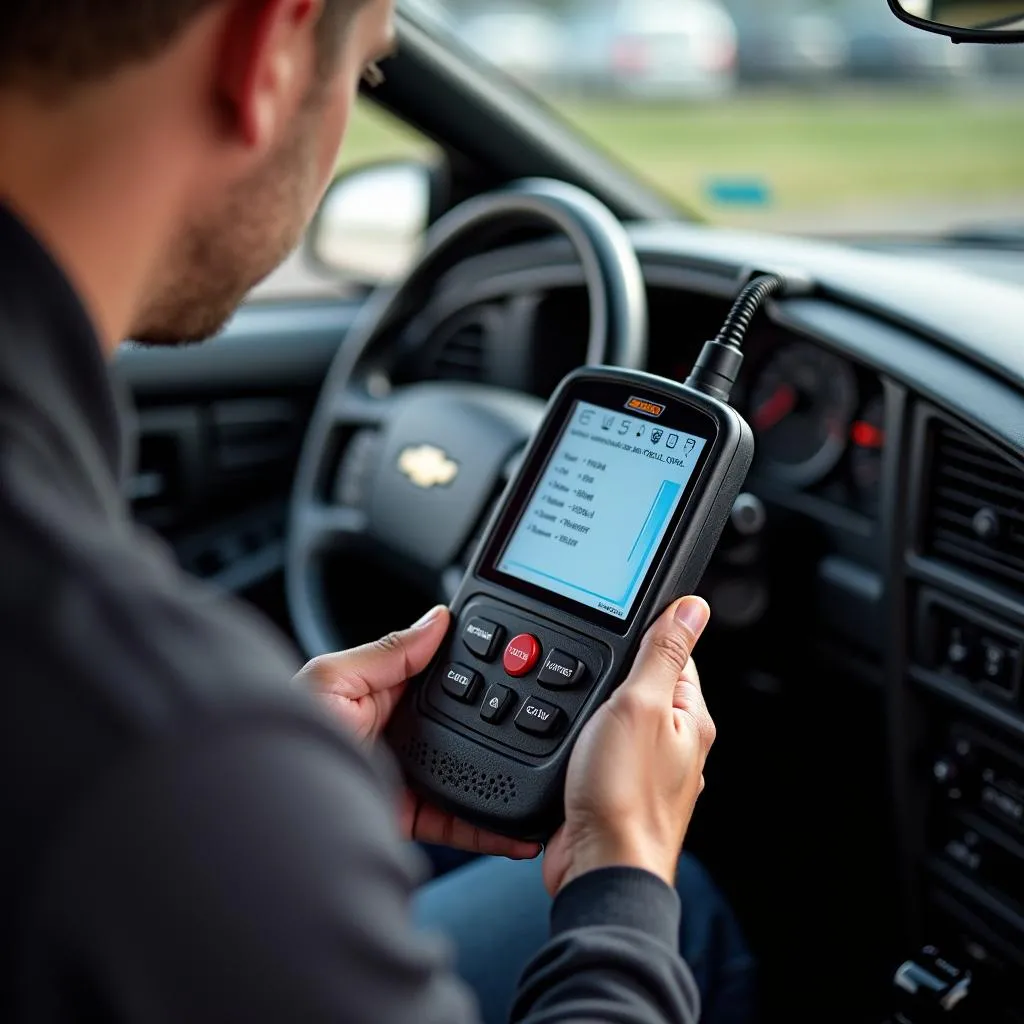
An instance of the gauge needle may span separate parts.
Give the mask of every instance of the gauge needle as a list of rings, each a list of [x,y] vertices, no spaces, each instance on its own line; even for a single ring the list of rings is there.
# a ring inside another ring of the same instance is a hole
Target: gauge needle
[[[791,385],[783,383],[755,410],[753,419],[755,428],[760,431],[768,430],[776,425],[793,411],[796,405],[797,393]]]

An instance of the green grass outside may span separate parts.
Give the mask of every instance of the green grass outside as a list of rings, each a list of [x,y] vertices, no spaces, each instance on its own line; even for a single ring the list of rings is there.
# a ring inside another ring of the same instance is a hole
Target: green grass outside
[[[757,211],[715,207],[706,196],[709,181],[725,178],[757,179],[771,189],[771,216],[861,204],[897,204],[903,201],[975,202],[1008,198],[1024,200],[1024,97],[1018,85],[1002,94],[911,93],[906,91],[808,95],[740,94],[720,103],[705,105],[625,105],[579,102],[564,106],[565,116],[668,195],[718,222],[757,223]],[[383,156],[416,155],[429,152],[429,146],[377,113],[360,111],[345,147],[343,165]]]

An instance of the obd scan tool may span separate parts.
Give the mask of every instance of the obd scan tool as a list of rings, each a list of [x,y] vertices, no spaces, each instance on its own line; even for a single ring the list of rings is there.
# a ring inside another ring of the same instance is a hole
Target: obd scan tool
[[[551,399],[542,422],[481,541],[453,601],[451,629],[434,661],[409,688],[387,730],[409,785],[424,798],[483,828],[522,839],[546,840],[563,820],[563,785],[570,752],[587,719],[625,678],[646,628],[671,601],[696,589],[750,468],[755,446],[749,426],[727,402],[742,361],[740,344],[758,306],[787,286],[782,277],[757,276],[742,290],[718,338],[707,343],[685,385],[646,373],[603,367],[582,368],[565,378]]]

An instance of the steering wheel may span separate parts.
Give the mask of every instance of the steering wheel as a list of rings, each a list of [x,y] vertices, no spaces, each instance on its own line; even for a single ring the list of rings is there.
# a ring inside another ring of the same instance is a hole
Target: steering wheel
[[[439,220],[428,235],[422,257],[399,285],[380,289],[370,298],[330,366],[303,443],[292,494],[286,550],[286,594],[295,632],[308,657],[350,645],[329,604],[325,587],[328,560],[358,553],[361,566],[380,567],[446,599],[462,574],[460,563],[541,417],[545,404],[533,396],[485,385],[425,382],[381,392],[373,386],[373,362],[423,305],[432,287],[444,272],[522,229],[554,229],[568,237],[581,263],[589,295],[590,323],[587,362],[642,368],[646,355],[647,310],[643,279],[637,256],[621,223],[597,198],[564,182],[532,178],[466,201]],[[354,602],[377,590],[363,575],[353,591]]]

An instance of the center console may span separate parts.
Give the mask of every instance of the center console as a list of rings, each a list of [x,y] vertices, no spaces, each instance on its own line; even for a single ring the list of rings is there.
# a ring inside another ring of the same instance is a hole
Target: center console
[[[923,405],[914,411],[908,464],[922,468],[910,485],[905,549],[901,551],[905,632],[901,676],[890,710],[897,807],[903,848],[907,898],[918,941],[939,947],[943,955],[983,979],[994,997],[985,1021],[1024,1022],[1024,494],[1024,465],[1018,457]]]

